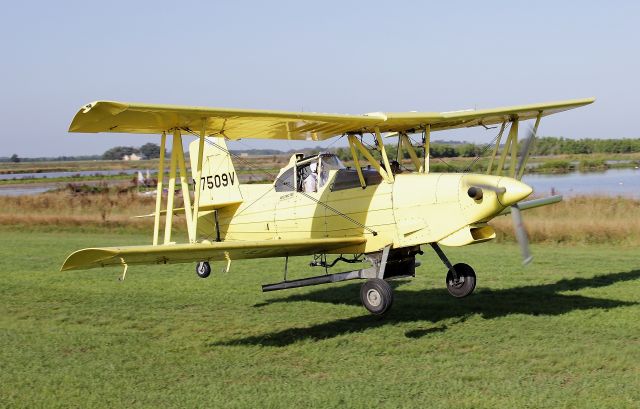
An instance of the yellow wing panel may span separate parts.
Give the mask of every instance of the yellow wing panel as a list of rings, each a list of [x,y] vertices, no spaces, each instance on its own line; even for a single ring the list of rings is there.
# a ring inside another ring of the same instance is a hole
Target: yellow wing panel
[[[479,126],[483,125],[487,126],[501,123],[517,117],[521,121],[535,118],[540,114],[546,116],[594,103],[594,98],[581,99],[516,106],[478,110],[471,110],[435,113],[387,113],[385,125],[380,127],[380,131],[405,131],[413,129],[419,129],[425,126],[420,124],[430,124],[432,131]]]
[[[215,261],[225,260],[227,257],[233,260],[242,259],[291,256],[319,253],[364,244],[367,239],[359,238],[287,240],[248,241],[238,242],[218,242],[207,244],[184,244],[153,246],[149,245],[99,248],[89,248],[76,251],[69,256],[61,267],[61,271],[128,264],[160,264],[193,262],[206,260]]]
[[[156,134],[176,128],[187,128],[200,132],[204,120],[208,135],[222,135],[233,140],[243,138],[307,140],[321,140],[348,133],[372,132],[377,126],[381,132],[416,131],[430,124],[432,131],[497,124],[514,117],[524,120],[534,118],[541,114],[545,116],[593,103],[593,98],[480,110],[445,112],[378,113],[363,115],[351,115],[215,108],[145,104],[98,101],[85,105],[75,116],[68,131],[89,133],[104,132]]]
[[[158,134],[175,128],[188,128],[198,132],[202,129],[205,120],[207,135],[222,135],[230,139],[250,138],[277,139],[321,140],[350,131],[373,125],[380,122],[381,118],[358,115],[348,115],[235,109],[143,104],[102,101],[97,101],[86,105],[75,115],[68,132],[85,132],[89,133],[102,132],[137,133],[145,134],[154,133]]]

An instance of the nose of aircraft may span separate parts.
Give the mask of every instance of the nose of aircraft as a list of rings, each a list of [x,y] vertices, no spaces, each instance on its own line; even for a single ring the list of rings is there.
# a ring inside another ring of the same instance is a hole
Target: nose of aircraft
[[[504,206],[509,206],[514,204],[520,201],[525,198],[531,194],[533,190],[530,186],[515,179],[512,178],[502,177],[498,183],[498,188],[504,188],[504,193],[498,196],[500,203]]]

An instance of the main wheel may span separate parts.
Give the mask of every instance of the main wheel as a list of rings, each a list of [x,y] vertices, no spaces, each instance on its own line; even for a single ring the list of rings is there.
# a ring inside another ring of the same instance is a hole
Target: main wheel
[[[446,283],[448,291],[452,296],[459,298],[466,297],[474,291],[476,284],[476,276],[472,267],[464,263],[458,263],[453,266],[459,279],[455,280],[451,271],[448,272],[446,278]]]
[[[389,310],[393,302],[393,291],[390,285],[385,280],[377,278],[367,280],[362,286],[360,293],[362,304],[367,310],[373,314],[380,315]]]
[[[208,278],[211,272],[211,268],[209,262],[205,261],[202,261],[197,263],[196,267],[196,271],[197,275],[201,278]]]

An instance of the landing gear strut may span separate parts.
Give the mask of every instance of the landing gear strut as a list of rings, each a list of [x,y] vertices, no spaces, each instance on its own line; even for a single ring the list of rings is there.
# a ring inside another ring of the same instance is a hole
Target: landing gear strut
[[[448,270],[446,277],[446,284],[448,292],[453,296],[457,298],[465,297],[469,295],[474,291],[476,284],[476,276],[472,267],[464,263],[459,263],[453,266],[440,248],[437,243],[431,243],[432,247],[446,266]]]

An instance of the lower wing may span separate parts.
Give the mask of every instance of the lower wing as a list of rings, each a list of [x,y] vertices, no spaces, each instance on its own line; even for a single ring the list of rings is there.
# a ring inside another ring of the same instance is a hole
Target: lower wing
[[[293,240],[235,241],[189,244],[128,246],[120,247],[90,248],[79,250],[71,254],[61,267],[61,271],[129,264],[157,264],[180,263],[203,261],[213,261],[259,258],[292,256],[326,252],[343,249],[345,253],[352,252],[348,249],[365,243],[366,239],[359,237],[353,238],[333,238]]]

